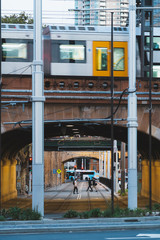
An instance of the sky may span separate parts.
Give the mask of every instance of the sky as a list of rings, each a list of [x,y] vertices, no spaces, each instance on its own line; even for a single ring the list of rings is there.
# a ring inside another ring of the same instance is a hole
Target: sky
[[[73,12],[69,12],[68,9],[74,9],[74,0],[42,0],[42,4],[43,18],[42,20],[43,24],[47,24],[45,23],[52,24],[59,24],[65,24],[69,23],[74,24],[73,17],[74,19],[74,14]],[[6,15],[17,14],[23,11],[24,11],[29,14],[33,15],[33,10],[34,0],[1,0],[2,15]]]

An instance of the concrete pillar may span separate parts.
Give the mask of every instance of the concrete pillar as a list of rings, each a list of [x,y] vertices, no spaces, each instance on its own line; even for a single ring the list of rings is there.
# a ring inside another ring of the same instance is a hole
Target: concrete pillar
[[[32,160],[32,170],[33,174],[32,189],[32,209],[41,213],[42,217],[44,216],[44,99],[45,101],[44,94],[44,80],[43,71],[42,48],[42,0],[34,0],[34,51],[32,79]]]
[[[137,106],[136,85],[136,1],[134,0],[130,0],[129,3],[129,88],[128,93],[129,91],[128,100],[128,153],[128,208],[132,209],[136,209],[137,207],[137,125],[138,127],[137,120]]]

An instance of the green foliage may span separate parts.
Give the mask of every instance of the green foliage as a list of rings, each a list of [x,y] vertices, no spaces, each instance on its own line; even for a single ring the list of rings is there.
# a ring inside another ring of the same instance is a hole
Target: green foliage
[[[21,14],[13,14],[9,16],[5,15],[6,16],[2,16],[2,23],[18,24],[33,24],[33,18],[29,15],[24,12],[19,13]]]
[[[20,217],[21,220],[40,220],[41,218],[41,214],[36,211],[33,210],[28,208],[28,209],[22,211]]]
[[[73,218],[78,217],[79,214],[77,214],[79,213],[73,210],[70,210],[64,214],[64,217],[67,218]]]
[[[86,211],[81,213],[75,212],[77,211],[70,210],[63,216],[67,218],[72,218],[76,217],[85,218],[97,217],[139,217],[146,216],[146,215],[148,211],[147,209],[141,209],[139,208],[132,210],[128,208],[122,209],[118,206],[114,208],[114,212],[112,215],[112,211],[111,207],[108,207],[106,210],[102,211],[98,208],[90,210],[91,211]]]
[[[36,211],[33,210],[28,208],[29,209],[21,209],[17,207],[14,207],[10,208],[8,210],[2,209],[0,213],[0,218],[1,216],[5,219],[12,220],[40,220],[41,218],[41,214]],[[2,219],[1,221],[3,221]]]
[[[79,213],[80,218],[82,218],[86,219],[90,218],[90,211],[84,211],[86,212]]]
[[[9,217],[14,220],[19,220],[20,218],[21,213],[21,209],[17,207],[11,207],[13,208],[9,208],[8,213]]]
[[[106,210],[102,212],[102,216],[105,217],[112,217],[112,210],[109,208],[107,209]]]
[[[102,214],[101,210],[98,208],[96,208],[90,211],[90,217],[100,217]]]
[[[4,216],[0,215],[0,221],[5,221],[6,220]]]
[[[4,217],[5,218],[9,217],[8,216],[8,210],[4,209],[3,208],[0,212],[0,215]]]
[[[155,210],[160,211],[160,204],[158,203],[156,203],[154,204],[152,209]]]

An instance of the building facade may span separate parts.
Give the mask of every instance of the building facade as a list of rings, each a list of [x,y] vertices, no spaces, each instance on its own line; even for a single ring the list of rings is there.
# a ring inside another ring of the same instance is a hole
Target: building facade
[[[75,13],[75,24],[78,25],[93,25],[110,26],[111,24],[111,9],[114,9],[113,22],[114,26],[126,26],[128,19],[128,4],[129,0],[75,0],[75,9],[77,10]]]

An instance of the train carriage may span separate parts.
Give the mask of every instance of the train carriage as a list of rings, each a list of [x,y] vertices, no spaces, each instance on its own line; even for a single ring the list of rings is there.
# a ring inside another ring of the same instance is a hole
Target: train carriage
[[[110,27],[92,26],[84,27],[86,26],[74,26],[70,27],[64,26],[49,26],[43,31],[44,37],[44,55],[44,59],[47,58],[47,61],[45,61],[45,72],[52,76],[54,75],[59,76],[110,76],[111,48],[111,38]],[[128,32],[128,28],[114,28],[114,76],[128,77],[128,39],[129,37]],[[49,58],[49,53],[52,55]]]
[[[1,25],[2,31],[2,74],[17,75],[31,75],[32,73],[33,51],[33,25],[21,24],[3,24]]]
[[[111,27],[103,26],[48,26],[43,29],[43,49],[44,71],[45,76],[54,77],[52,76],[73,77],[111,77]],[[2,24],[2,74],[17,75],[32,75],[33,51],[33,25],[21,24]],[[113,53],[114,59],[113,63],[114,72],[114,76],[124,78],[128,77],[128,53],[129,29],[124,27],[113,27]],[[153,78],[160,78],[160,27],[153,27]],[[136,65],[137,77],[141,77],[141,29],[139,26],[136,30]],[[145,50],[144,59],[145,57],[145,66],[150,65],[149,51]],[[148,33],[145,33],[145,49],[148,49],[150,41]],[[145,77],[149,77],[149,72],[146,71]]]

